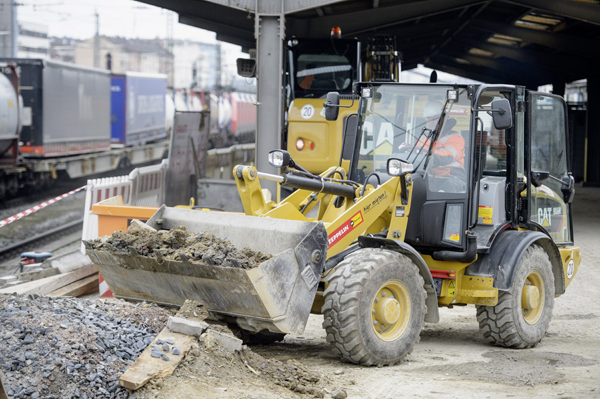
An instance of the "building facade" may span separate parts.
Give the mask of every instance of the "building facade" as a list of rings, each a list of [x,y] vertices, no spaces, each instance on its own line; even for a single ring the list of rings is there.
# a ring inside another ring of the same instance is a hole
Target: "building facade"
[[[158,39],[153,40],[133,39],[128,39],[117,37],[109,37],[101,36],[98,41],[100,48],[99,52],[100,60],[100,68],[109,69],[114,73],[124,73],[129,71],[147,73],[159,73],[168,75],[167,86],[173,86],[173,55],[165,49],[163,41]],[[87,40],[77,42],[74,47],[74,62],[77,64],[92,67],[94,66],[94,52],[95,38],[91,38]],[[110,59],[110,69],[109,66],[109,57]]]

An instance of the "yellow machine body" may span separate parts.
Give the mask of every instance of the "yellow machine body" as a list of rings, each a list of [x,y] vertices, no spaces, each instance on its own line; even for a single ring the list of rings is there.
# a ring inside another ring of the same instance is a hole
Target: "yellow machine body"
[[[340,115],[337,121],[327,121],[322,114],[324,100],[316,98],[296,98],[291,104],[288,111],[288,151],[294,160],[305,167],[309,172],[318,174],[339,163],[343,139],[344,120],[349,114],[357,112],[358,102],[356,100],[351,108],[340,108]],[[340,105],[349,106],[353,103],[349,100],[341,100]],[[302,144],[301,150],[297,144],[299,139]]]

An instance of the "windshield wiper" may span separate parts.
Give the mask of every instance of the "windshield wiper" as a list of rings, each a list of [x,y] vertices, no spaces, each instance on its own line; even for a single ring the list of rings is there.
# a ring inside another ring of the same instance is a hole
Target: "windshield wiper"
[[[441,129],[441,125],[442,125],[447,113],[446,112],[446,108],[450,100],[448,98],[443,106],[443,110],[437,122],[432,134],[430,138],[430,146],[426,157],[427,159],[425,163],[424,168],[426,170],[430,160],[434,143],[436,142],[439,137]],[[420,166],[422,162],[418,165]]]

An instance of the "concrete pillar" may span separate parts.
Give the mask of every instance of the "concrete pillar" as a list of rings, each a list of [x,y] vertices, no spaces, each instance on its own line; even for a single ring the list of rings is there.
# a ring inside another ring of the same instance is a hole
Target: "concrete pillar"
[[[257,169],[261,172],[278,174],[279,170],[270,166],[267,159],[268,154],[272,149],[281,149],[281,115],[281,91],[282,83],[284,26],[285,21],[282,9],[278,15],[268,14],[270,15],[256,13],[255,33],[257,42],[257,100],[258,104],[257,111],[256,156]],[[276,199],[276,182],[261,180],[262,188],[268,188],[272,194],[272,198]]]
[[[600,149],[600,78],[595,75],[588,76],[587,83],[588,102],[587,113],[588,121],[586,153],[587,164],[586,173],[587,177],[585,185],[596,186],[600,186],[600,157],[596,155]]]

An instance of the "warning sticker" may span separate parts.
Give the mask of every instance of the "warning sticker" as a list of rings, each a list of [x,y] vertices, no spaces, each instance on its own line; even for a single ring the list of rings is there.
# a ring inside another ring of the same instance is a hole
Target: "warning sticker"
[[[448,281],[447,296],[450,297],[455,297],[456,295],[456,283],[454,280],[450,280]]]
[[[363,218],[361,210],[353,216],[344,223],[337,229],[329,235],[329,247],[331,247],[337,243],[337,242],[343,238],[354,229],[363,222]]]
[[[450,236],[450,240],[453,241],[458,241],[456,242],[460,241],[460,235],[458,234],[451,234]]]
[[[479,208],[478,217],[483,219],[483,223],[486,224],[492,224],[493,207],[491,206],[479,206]]]

